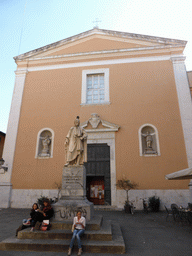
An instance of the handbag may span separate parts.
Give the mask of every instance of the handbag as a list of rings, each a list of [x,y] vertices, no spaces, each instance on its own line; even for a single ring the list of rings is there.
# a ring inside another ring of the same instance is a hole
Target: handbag
[[[43,231],[49,230],[50,226],[49,220],[43,220],[40,230]]]
[[[75,226],[74,228],[74,224],[73,223],[71,231],[74,232]]]
[[[28,226],[32,225],[31,224],[30,219],[24,219],[23,221],[23,225]]]

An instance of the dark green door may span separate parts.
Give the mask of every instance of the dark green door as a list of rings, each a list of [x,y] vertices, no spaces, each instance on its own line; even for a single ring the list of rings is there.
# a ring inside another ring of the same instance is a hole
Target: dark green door
[[[86,169],[87,181],[87,193],[89,193],[90,192],[89,187],[89,183],[92,178],[97,177],[104,177],[104,200],[105,204],[111,204],[111,192],[110,171],[110,147],[105,143],[101,144],[88,144],[87,149],[87,158],[88,156],[87,162],[85,165]],[[89,194],[87,194],[88,200],[89,198]]]

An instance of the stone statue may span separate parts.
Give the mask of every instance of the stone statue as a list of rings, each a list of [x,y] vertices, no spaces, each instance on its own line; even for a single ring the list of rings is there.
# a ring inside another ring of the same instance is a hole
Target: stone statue
[[[51,140],[49,136],[48,135],[44,137],[41,137],[42,143],[43,148],[42,149],[40,155],[41,156],[49,156],[50,155],[49,150],[49,146],[51,142]]]
[[[153,139],[150,133],[147,131],[147,133],[143,136],[146,138],[146,142],[147,148],[152,148],[152,145]]]
[[[74,122],[74,127],[71,127],[66,137],[65,143],[66,157],[66,162],[65,166],[72,165],[83,165],[84,162],[87,162],[87,135],[84,129],[80,127],[80,122],[79,117],[78,115]]]
[[[144,153],[147,154],[157,154],[157,152],[153,149],[152,145],[153,141],[153,137],[151,136],[154,135],[149,133],[151,132],[147,131],[146,134],[143,134],[141,135],[145,137],[146,144],[146,148],[144,149]]]

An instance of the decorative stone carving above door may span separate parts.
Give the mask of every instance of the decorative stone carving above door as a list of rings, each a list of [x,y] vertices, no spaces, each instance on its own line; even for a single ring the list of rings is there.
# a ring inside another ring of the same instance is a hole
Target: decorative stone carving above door
[[[110,132],[108,131],[114,132],[119,130],[120,126],[117,125],[101,119],[99,115],[97,113],[93,113],[89,119],[81,124],[81,127],[85,128],[87,132],[92,131],[93,133],[93,129],[95,129],[99,130],[101,132]],[[87,129],[87,126],[90,124],[92,128],[92,129]],[[101,123],[103,127],[99,128],[98,127],[100,123]]]

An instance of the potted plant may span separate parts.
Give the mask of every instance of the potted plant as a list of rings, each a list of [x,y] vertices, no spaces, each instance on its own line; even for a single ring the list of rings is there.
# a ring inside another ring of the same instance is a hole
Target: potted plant
[[[41,210],[42,210],[44,206],[43,203],[44,201],[48,199],[50,202],[51,205],[53,202],[52,198],[49,198],[45,196],[41,195],[41,197],[37,199],[37,203],[39,206]]]
[[[131,207],[132,207],[129,201],[129,197],[128,194],[129,190],[134,189],[138,186],[135,182],[131,182],[130,180],[126,179],[123,178],[123,179],[118,180],[116,184],[117,187],[126,191],[126,200],[124,205],[124,209],[126,213],[131,213]]]

